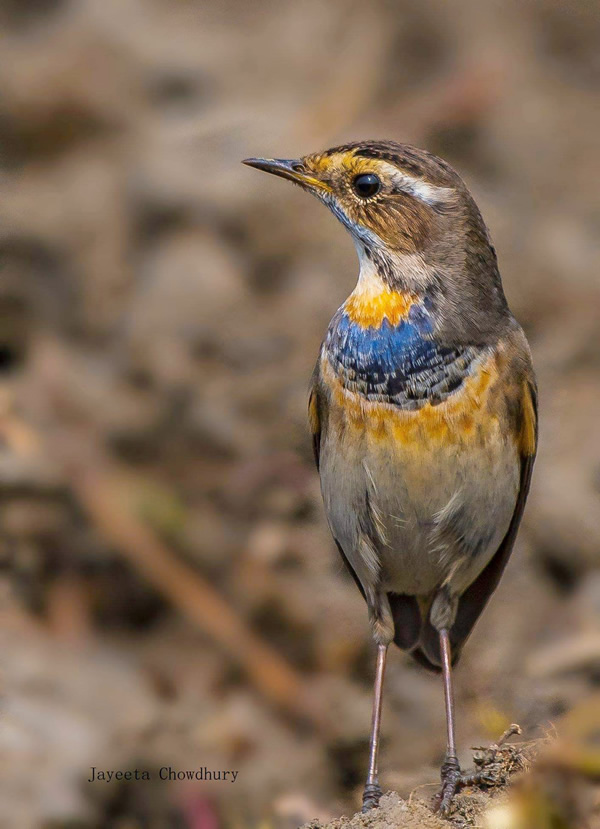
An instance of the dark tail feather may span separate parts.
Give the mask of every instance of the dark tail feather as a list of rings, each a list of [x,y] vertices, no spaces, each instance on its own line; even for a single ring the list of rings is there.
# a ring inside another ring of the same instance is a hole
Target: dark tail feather
[[[428,618],[424,621],[420,634],[418,651],[420,651],[427,664],[417,657],[415,651],[411,653],[419,661],[427,667],[437,672],[441,671],[441,659],[439,633],[433,626]],[[460,657],[462,642],[454,634],[454,627],[450,631],[451,653],[451,659],[453,667],[457,663]]]
[[[413,596],[403,594],[387,593],[394,622],[395,632],[394,641],[397,646],[404,650],[412,651],[418,643],[422,624],[420,611],[417,599]]]
[[[402,649],[407,651],[420,665],[438,674],[441,670],[441,659],[439,639],[439,634],[432,625],[428,617],[423,618],[417,598],[409,595],[388,593],[388,597],[394,621],[395,629],[394,643]],[[451,631],[452,655],[452,665],[456,664],[459,658],[461,641],[453,636],[453,631]]]
[[[441,673],[441,669],[440,665],[433,663],[427,656],[423,650],[419,647],[412,650],[410,655],[415,659],[415,661],[423,667],[435,673]]]

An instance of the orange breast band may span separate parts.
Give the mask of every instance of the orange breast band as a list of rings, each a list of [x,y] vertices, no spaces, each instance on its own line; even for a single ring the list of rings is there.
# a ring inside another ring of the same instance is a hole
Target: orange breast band
[[[353,292],[344,305],[344,310],[351,321],[365,328],[370,327],[378,328],[382,323],[386,318],[392,326],[398,325],[402,320],[406,319],[411,306],[416,298],[410,295],[390,290],[385,290],[375,293]]]

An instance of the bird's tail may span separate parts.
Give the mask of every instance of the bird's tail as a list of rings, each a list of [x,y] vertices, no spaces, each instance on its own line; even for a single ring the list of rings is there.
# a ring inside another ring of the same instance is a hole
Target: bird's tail
[[[431,671],[437,673],[441,672],[441,658],[439,640],[439,634],[430,622],[429,615],[431,601],[424,601],[416,597],[403,594],[387,593],[395,628],[394,643],[403,650],[408,651],[413,658],[421,665]],[[455,639],[452,654],[452,665],[456,664],[460,655],[460,642]],[[453,638],[451,633],[451,643]]]

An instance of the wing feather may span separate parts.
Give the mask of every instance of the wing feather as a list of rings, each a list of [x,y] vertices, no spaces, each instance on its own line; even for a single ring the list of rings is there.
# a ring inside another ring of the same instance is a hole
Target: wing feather
[[[319,401],[317,388],[314,385],[310,392],[308,407],[308,416],[312,439],[313,453],[317,470],[319,469],[320,455],[321,429],[321,421],[319,409]]]

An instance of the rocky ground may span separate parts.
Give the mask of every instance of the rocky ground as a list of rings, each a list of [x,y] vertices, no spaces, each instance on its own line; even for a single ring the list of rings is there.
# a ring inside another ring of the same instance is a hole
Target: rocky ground
[[[600,680],[600,423],[596,413],[600,390],[597,162],[600,15],[588,2],[479,3],[474,0],[272,3],[147,0],[11,0],[0,7],[0,264],[0,642],[0,798],[6,826],[294,827],[313,819],[326,823],[357,810],[366,757],[373,656],[362,600],[343,571],[324,522],[305,420],[306,386],[327,321],[352,287],[357,268],[351,242],[331,216],[304,194],[238,164],[247,155],[298,155],[357,137],[391,137],[439,152],[465,176],[492,230],[509,301],[530,338],[540,385],[540,452],[521,536],[503,582],[472,638],[456,673],[461,761],[469,762],[469,746],[492,741],[514,719],[532,740],[590,699]],[[395,652],[390,659],[383,716],[382,785],[402,797],[436,782],[445,744],[441,683]],[[205,766],[240,771],[235,784],[133,783],[87,784],[91,767],[159,769],[170,764],[184,769]],[[389,825],[406,807],[394,797],[386,802]]]

